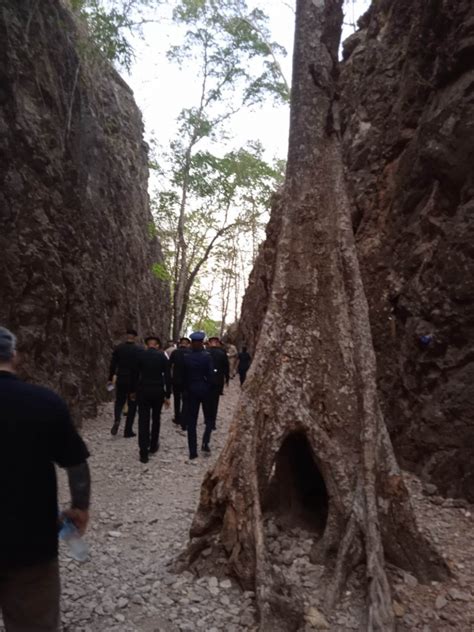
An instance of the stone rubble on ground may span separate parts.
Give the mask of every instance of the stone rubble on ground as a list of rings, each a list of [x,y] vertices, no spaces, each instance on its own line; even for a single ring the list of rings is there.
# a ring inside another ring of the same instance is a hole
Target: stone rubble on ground
[[[437,582],[421,583],[412,573],[388,565],[388,576],[392,586],[393,608],[397,623],[397,632],[474,632],[474,541],[472,537],[472,511],[466,511],[466,501],[427,496],[419,480],[411,474],[405,474],[407,482],[411,490],[420,526],[440,549],[453,573],[452,579],[444,584]],[[316,530],[309,531],[289,522],[287,517],[276,514],[265,517],[265,534],[273,570],[285,579],[286,588],[303,601],[305,623],[304,632],[327,629],[333,632],[348,632],[360,629],[366,617],[365,568],[360,565],[350,576],[342,597],[331,611],[328,607],[328,578],[324,567],[311,561],[311,550],[322,534]]]

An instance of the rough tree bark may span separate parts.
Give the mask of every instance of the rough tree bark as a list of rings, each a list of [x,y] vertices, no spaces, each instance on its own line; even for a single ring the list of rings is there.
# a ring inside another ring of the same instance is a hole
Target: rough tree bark
[[[375,375],[376,369],[366,303],[355,250],[338,137],[335,88],[343,0],[297,0],[289,156],[283,202],[283,216],[272,293],[252,366],[238,405],[227,446],[203,483],[200,502],[191,530],[190,560],[213,539],[224,545],[231,570],[244,587],[256,589],[261,631],[297,630],[301,620],[297,602],[285,593],[284,579],[276,576],[267,559],[263,522],[263,507],[282,444],[293,434],[305,436],[327,489],[329,502],[326,526],[312,553],[326,564],[330,577],[329,601],[336,601],[354,565],[365,562],[367,582],[367,619],[362,629],[387,632],[395,628],[390,590],[385,569],[385,559],[415,574],[421,581],[445,577],[448,571],[442,559],[418,529],[407,490],[397,464],[377,400]]]

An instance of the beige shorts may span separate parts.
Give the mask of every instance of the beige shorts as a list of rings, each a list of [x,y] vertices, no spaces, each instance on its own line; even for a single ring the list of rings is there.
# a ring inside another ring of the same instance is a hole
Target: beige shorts
[[[3,619],[6,632],[59,632],[60,628],[60,586],[58,560],[27,567],[3,571],[0,567],[0,610],[3,615]]]

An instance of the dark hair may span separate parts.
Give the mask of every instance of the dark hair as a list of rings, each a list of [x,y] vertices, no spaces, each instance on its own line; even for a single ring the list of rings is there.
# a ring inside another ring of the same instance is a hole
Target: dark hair
[[[127,328],[126,333],[128,335],[130,335],[137,336],[138,334],[136,330],[132,328]]]
[[[247,347],[245,346],[242,347],[242,352],[246,352],[247,351]]]
[[[220,342],[220,338],[217,336],[212,336],[208,338],[209,343],[210,341],[215,340],[219,342]]]
[[[151,340],[153,340],[157,341],[158,344],[161,345],[161,341],[159,337],[157,335],[149,334],[145,339],[145,343],[146,343]]]
[[[179,342],[186,341],[186,342],[190,342],[190,339],[187,337],[181,337],[179,340]]]

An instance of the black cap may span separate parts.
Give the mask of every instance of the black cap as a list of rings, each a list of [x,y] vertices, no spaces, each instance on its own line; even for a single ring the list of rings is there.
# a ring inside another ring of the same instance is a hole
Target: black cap
[[[127,328],[126,333],[128,335],[130,335],[137,336],[138,334],[136,330],[132,328]]]

